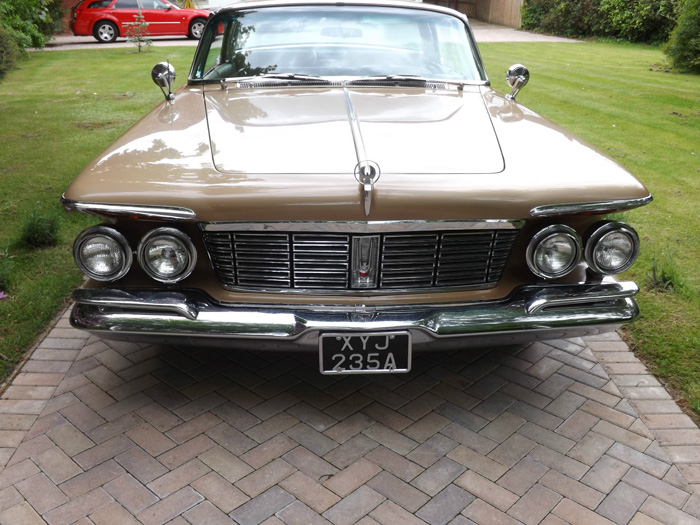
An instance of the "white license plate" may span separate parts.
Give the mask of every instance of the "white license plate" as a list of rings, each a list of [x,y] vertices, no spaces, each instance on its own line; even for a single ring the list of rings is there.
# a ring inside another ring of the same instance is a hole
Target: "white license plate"
[[[404,373],[410,371],[411,363],[412,342],[410,332],[397,332],[351,333],[326,333],[320,335],[320,369],[323,374],[382,373]]]

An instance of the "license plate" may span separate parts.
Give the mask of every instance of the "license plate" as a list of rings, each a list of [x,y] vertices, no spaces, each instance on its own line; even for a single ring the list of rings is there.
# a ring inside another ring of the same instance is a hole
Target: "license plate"
[[[328,333],[320,335],[320,369],[323,374],[382,373],[404,373],[409,371],[411,366],[411,334],[407,332],[377,332],[375,333]]]

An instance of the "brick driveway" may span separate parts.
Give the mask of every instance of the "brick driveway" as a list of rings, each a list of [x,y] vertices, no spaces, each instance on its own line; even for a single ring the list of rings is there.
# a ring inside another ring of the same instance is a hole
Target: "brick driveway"
[[[319,375],[314,355],[266,355],[204,350],[186,352],[170,347],[106,342],[71,329],[65,316],[41,343],[0,401],[0,524],[218,524],[369,524],[570,523],[700,523],[700,500],[692,484],[700,482],[700,431],[616,335],[500,348],[491,351],[421,354],[409,375],[332,378]]]

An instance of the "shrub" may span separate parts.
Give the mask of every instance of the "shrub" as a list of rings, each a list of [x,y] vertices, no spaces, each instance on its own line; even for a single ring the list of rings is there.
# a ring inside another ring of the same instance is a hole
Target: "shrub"
[[[53,33],[56,26],[56,20],[60,20],[63,11],[60,0],[0,0],[0,26],[4,27],[21,50],[28,47],[43,47],[45,42]]]
[[[602,28],[605,33],[615,37],[637,42],[654,43],[666,42],[676,23],[682,0],[601,0],[600,9],[604,25]]]
[[[600,19],[599,0],[527,0],[521,11],[523,29],[535,30],[572,37],[593,36],[599,34]]]
[[[526,0],[521,11],[523,28],[572,37],[606,36],[639,42],[656,43],[665,41],[675,25],[683,0]]]
[[[49,211],[36,208],[28,216],[23,226],[22,233],[22,242],[33,248],[38,248],[57,245],[58,241],[59,217],[54,211]]]
[[[692,71],[700,73],[700,0],[686,0],[684,9],[679,17],[678,23],[671,35],[669,42],[665,48],[665,52],[670,58],[674,66],[682,70]]]
[[[20,56],[20,51],[15,41],[5,29],[0,25],[0,80],[4,77],[5,73],[13,68]]]

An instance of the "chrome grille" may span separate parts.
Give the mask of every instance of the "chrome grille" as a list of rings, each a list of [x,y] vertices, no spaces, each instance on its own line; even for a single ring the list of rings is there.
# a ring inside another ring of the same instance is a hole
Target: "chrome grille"
[[[227,288],[276,291],[295,290],[337,291],[351,290],[352,238],[363,234],[316,232],[265,232],[205,231],[204,241],[218,279]],[[437,231],[381,234],[378,290],[415,290],[441,288],[461,288],[493,286],[500,279],[518,230],[480,229],[471,231]]]

